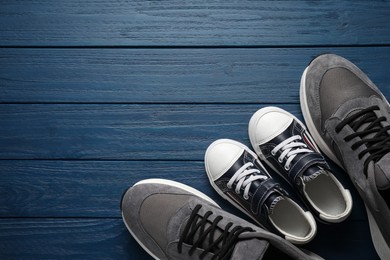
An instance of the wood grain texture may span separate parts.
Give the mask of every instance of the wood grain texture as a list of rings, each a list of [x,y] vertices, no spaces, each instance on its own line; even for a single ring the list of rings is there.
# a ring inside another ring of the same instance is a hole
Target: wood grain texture
[[[0,219],[0,257],[4,259],[92,259],[150,259],[146,252],[134,242],[121,219],[64,219]]]
[[[0,165],[0,217],[120,217],[120,201],[124,191],[138,181],[148,178],[161,178],[175,180],[194,187],[207,194],[214,199],[218,199],[218,195],[212,190],[203,167],[203,162],[187,162],[123,161],[43,161],[39,160],[7,161],[1,160]]]
[[[70,258],[85,259],[152,259],[141,248],[126,229],[121,219],[72,219],[30,219],[0,219],[0,257],[8,259],[19,259],[23,258],[46,259]],[[344,225],[319,226],[319,233],[311,243],[304,247],[317,253],[329,260],[347,259],[362,260],[379,260],[369,238],[368,227],[361,222],[352,222]],[[336,241],[350,241],[354,243],[339,243]]]
[[[320,1],[236,1],[232,0],[220,1],[190,1],[185,4],[181,1],[125,1],[86,0],[52,1],[45,0],[35,1],[8,1],[2,1],[0,12],[0,45],[5,46],[98,46],[102,45],[119,46],[208,46],[235,45],[243,46],[260,45],[284,46],[289,45],[345,45],[390,44],[390,30],[389,21],[390,3],[386,1],[340,1],[336,0]]]
[[[99,159],[132,160],[203,160],[205,150],[212,141],[221,138],[229,138],[237,140],[249,145],[247,130],[247,125],[252,114],[265,105],[133,105],[84,105],[44,104],[42,105],[0,105],[0,142],[2,146],[0,153],[0,159]],[[302,119],[299,104],[294,105],[285,105],[279,106]]]
[[[214,190],[208,180],[202,161],[66,161],[24,160],[20,161],[10,160],[0,160],[0,217],[120,217],[119,205],[122,194],[128,187],[141,180],[151,178],[160,178],[174,180],[188,185],[206,194],[225,208],[243,217],[242,213],[223,200]],[[367,221],[365,209],[357,193],[345,172],[336,167],[333,167],[335,174],[346,187],[351,190],[354,200],[354,208],[348,221]],[[269,172],[294,196],[294,191],[272,171]]]
[[[250,117],[258,109],[267,105],[278,105],[302,119],[299,106],[299,82],[302,71],[314,56],[326,52],[342,55],[354,62],[378,85],[389,100],[390,96],[390,1],[371,1],[261,1],[241,0],[210,1],[80,0],[61,1],[57,0],[17,1],[3,0],[0,10],[0,259],[151,259],[127,231],[121,219],[119,204],[122,192],[137,181],[147,178],[166,178],[187,184],[207,194],[228,211],[247,219],[242,213],[220,197],[211,187],[203,167],[203,156],[208,145],[217,138],[232,138],[249,146],[247,126]],[[328,259],[378,259],[372,244],[364,206],[347,175],[336,166],[335,174],[352,193],[354,206],[351,216],[344,223],[328,225],[318,223],[318,233],[315,239],[305,247]]]
[[[0,102],[10,103],[14,102],[45,103],[63,102],[74,103],[80,102],[87,103],[101,102],[108,103],[256,103],[299,103],[299,83],[302,72],[312,58],[319,54],[332,52],[343,56],[355,63],[380,87],[386,96],[390,97],[390,66],[390,47],[367,47],[363,48],[312,48],[296,49],[292,48],[238,49],[27,49],[0,49],[0,62],[6,66],[0,66]]]
[[[69,104],[21,104],[7,105],[2,104],[0,108],[0,142],[2,146],[0,153],[0,159],[72,159],[157,160],[203,160],[205,150],[212,141],[219,138],[232,138],[249,144],[247,132],[247,125],[252,114],[265,105],[138,105],[91,105]],[[285,105],[281,107],[302,118],[300,112],[300,106],[296,105]]]

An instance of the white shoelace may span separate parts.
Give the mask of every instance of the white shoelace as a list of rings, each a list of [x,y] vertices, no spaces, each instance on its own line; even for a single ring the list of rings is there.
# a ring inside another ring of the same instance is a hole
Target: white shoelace
[[[306,144],[302,142],[296,141],[298,140],[302,140],[302,137],[299,135],[295,135],[285,140],[275,147],[271,152],[271,153],[274,157],[278,151],[281,150],[283,151],[279,157],[278,156],[278,160],[281,164],[286,157],[287,157],[286,164],[285,162],[284,168],[289,171],[291,164],[292,160],[296,157],[297,154],[302,153],[306,153],[313,152],[312,150],[308,149]]]
[[[268,179],[268,177],[264,175],[254,175],[254,173],[260,173],[260,171],[259,170],[254,168],[248,169],[249,168],[254,166],[253,163],[249,162],[240,167],[232,177],[227,184],[227,186],[230,190],[232,187],[233,183],[237,181],[237,184],[235,190],[235,191],[238,195],[240,192],[241,187],[245,187],[243,196],[245,200],[249,199],[249,195],[248,195],[250,187],[252,182],[256,180],[264,180]],[[246,176],[250,175],[248,178]]]

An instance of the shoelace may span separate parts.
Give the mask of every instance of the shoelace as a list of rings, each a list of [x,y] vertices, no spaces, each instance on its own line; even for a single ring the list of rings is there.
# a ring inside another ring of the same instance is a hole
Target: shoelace
[[[219,237],[214,240],[215,231],[216,231],[218,223],[224,218],[219,215],[212,221],[207,219],[214,213],[208,211],[202,216],[198,214],[199,211],[202,206],[198,204],[193,210],[187,223],[180,237],[178,244],[178,249],[179,253],[182,253],[182,248],[183,242],[192,246],[189,251],[190,256],[194,253],[195,249],[200,247],[203,242],[208,238],[208,248],[201,248],[204,250],[200,255],[200,259],[202,259],[210,252],[214,253],[213,259],[229,259],[234,249],[234,246],[239,239],[239,235],[245,232],[253,232],[253,228],[237,226],[233,227],[233,223],[229,222]],[[198,239],[194,242],[194,236],[198,231]],[[205,228],[207,224],[209,227]],[[220,242],[221,246],[219,247]]]
[[[245,187],[244,191],[243,196],[245,200],[249,199],[249,190],[251,185],[253,181],[258,180],[264,180],[268,179],[268,176],[262,175],[256,175],[256,174],[261,172],[256,168],[251,168],[255,165],[252,164],[254,163],[248,162],[238,169],[234,175],[231,178],[227,184],[227,188],[231,189],[234,182],[237,182],[235,189],[235,191],[238,195],[240,193],[241,187]]]
[[[285,158],[287,157],[287,159],[284,166],[285,170],[289,170],[291,165],[291,163],[298,153],[306,153],[313,152],[312,150],[308,149],[306,144],[298,141],[303,139],[300,135],[296,135],[291,137],[290,137],[285,140],[276,146],[271,152],[271,153],[274,157],[278,151],[282,149],[282,152],[278,158],[279,163],[282,163]]]
[[[356,137],[358,137],[362,140],[356,142],[351,146],[352,150],[355,150],[362,145],[365,145],[367,148],[362,151],[358,154],[359,159],[362,159],[365,154],[369,153],[369,155],[366,159],[364,163],[364,172],[367,177],[367,170],[369,162],[372,161],[376,162],[380,160],[384,155],[390,152],[390,137],[387,131],[390,130],[390,126],[389,124],[384,127],[380,123],[386,121],[386,118],[382,116],[378,118],[374,111],[379,110],[379,106],[371,106],[356,113],[346,118],[342,121],[336,126],[336,133],[339,133],[347,124],[356,132],[352,134],[345,137],[344,139],[347,143]],[[369,124],[363,128],[365,129],[360,129],[364,124]]]

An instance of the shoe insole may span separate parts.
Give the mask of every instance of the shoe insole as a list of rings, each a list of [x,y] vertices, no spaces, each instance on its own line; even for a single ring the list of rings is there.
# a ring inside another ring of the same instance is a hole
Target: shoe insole
[[[321,174],[313,180],[306,183],[305,191],[307,195],[320,212],[323,212],[328,215],[333,215],[333,216],[341,214],[346,211],[346,203],[342,194],[337,185],[330,176],[325,174]]]
[[[300,237],[305,237],[311,232],[311,227],[301,209],[294,203],[291,200],[285,199],[279,201],[275,206],[272,215],[269,217],[276,227],[277,227],[284,233],[289,234],[293,236]]]

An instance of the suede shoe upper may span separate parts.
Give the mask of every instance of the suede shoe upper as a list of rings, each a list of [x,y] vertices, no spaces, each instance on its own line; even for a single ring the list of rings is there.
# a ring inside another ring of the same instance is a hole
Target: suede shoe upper
[[[367,209],[372,237],[376,249],[381,258],[386,259],[390,254],[390,121],[390,108],[389,103],[374,83],[353,63],[339,56],[327,53],[316,58],[311,62],[302,75],[300,94],[302,112],[309,129],[320,148],[331,159],[345,169],[363,200]]]

